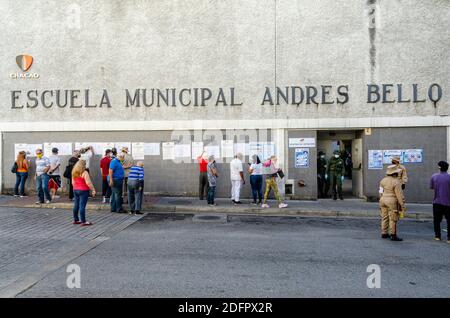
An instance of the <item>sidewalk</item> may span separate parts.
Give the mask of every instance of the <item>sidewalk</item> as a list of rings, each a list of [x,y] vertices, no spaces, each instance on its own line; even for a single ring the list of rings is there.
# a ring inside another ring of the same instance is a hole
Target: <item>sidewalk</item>
[[[209,207],[205,200],[201,201],[197,198],[187,197],[158,197],[145,195],[143,205],[143,212],[184,213],[215,213],[275,216],[314,216],[337,217],[380,217],[379,207],[377,202],[367,202],[360,199],[350,199],[334,201],[330,199],[324,199],[313,201],[287,200],[288,208],[279,210],[275,201],[269,201],[270,208],[262,208],[258,206],[251,205],[249,200],[242,200],[243,204],[239,205],[232,205],[229,199],[216,199],[217,207]],[[35,205],[36,197],[16,198],[12,196],[1,195],[0,198],[0,206],[14,207],[33,208],[41,207],[46,208],[72,209],[73,205],[67,197],[63,197],[50,204]],[[407,204],[407,212],[404,218],[413,219],[427,220],[432,219],[432,204]],[[100,197],[94,199],[90,198],[87,207],[88,210],[100,210],[109,211],[109,204],[102,204]],[[127,208],[126,203],[123,207]]]

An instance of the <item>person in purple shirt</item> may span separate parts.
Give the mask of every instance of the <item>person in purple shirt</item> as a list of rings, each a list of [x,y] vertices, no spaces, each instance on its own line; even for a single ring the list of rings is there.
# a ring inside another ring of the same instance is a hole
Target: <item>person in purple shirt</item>
[[[430,182],[430,188],[434,190],[433,209],[434,228],[435,234],[435,240],[440,241],[441,239],[441,229],[440,225],[444,216],[445,216],[447,223],[447,243],[450,243],[450,235],[449,230],[450,226],[450,174],[447,173],[449,167],[448,163],[444,161],[440,161],[438,164],[440,172],[433,175]]]

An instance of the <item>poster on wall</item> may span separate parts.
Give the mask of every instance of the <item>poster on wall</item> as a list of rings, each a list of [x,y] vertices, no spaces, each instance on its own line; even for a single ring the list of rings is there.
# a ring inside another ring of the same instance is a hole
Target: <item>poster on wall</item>
[[[189,144],[176,144],[174,148],[175,158],[191,158],[191,145]]]
[[[273,142],[265,142],[263,146],[263,151],[262,158],[259,159],[261,160],[265,160],[269,159],[272,155],[275,155],[275,143]]]
[[[244,143],[238,143],[234,144],[234,153],[236,154],[241,153],[244,157],[248,155],[249,145],[250,144]]]
[[[16,159],[17,154],[21,151],[25,151],[28,158],[29,157],[35,157],[36,155],[36,153],[35,153],[37,149],[43,149],[42,144],[15,144],[14,147],[14,152],[15,154],[14,159]]]
[[[44,156],[48,157],[52,155],[52,149],[57,147],[58,151],[58,155],[66,156],[67,155],[72,155],[73,150],[72,147],[72,143],[44,143],[44,147],[43,152],[44,150]]]
[[[134,159],[137,160],[144,160],[145,158],[144,143],[142,142],[133,142],[132,145],[132,154]]]
[[[389,164],[390,166],[392,159],[392,157],[396,156],[400,157],[400,162],[403,163],[403,154],[402,150],[383,150],[383,164]]]
[[[174,142],[163,142],[162,144],[163,160],[174,160],[175,158],[175,146]]]
[[[216,145],[209,145],[205,147],[205,151],[206,151],[208,156],[215,156],[213,157],[217,160],[221,159],[220,148],[220,146]]]
[[[160,154],[160,144],[159,142],[157,143],[144,143],[144,154],[148,156],[159,156]]]
[[[101,145],[102,153],[101,151],[102,156],[104,155],[106,150],[108,149],[113,150],[111,149],[116,147],[115,146],[113,142],[103,142],[105,143],[101,143]]]
[[[191,159],[197,159],[202,153],[204,149],[203,142],[192,142],[191,145],[191,155],[192,155]]]
[[[403,162],[406,163],[423,163],[423,149],[406,149],[408,150],[404,150],[404,155]]]
[[[127,147],[129,151],[129,154],[132,154],[132,151],[131,142],[116,142],[114,143],[116,148],[118,152],[121,152],[122,148]]]
[[[289,147],[292,148],[299,147],[308,148],[312,148],[316,147],[316,145],[315,138],[289,138]]]
[[[250,157],[254,155],[258,155],[261,161],[265,160],[264,155],[264,143],[260,142],[250,142],[249,145],[249,152],[248,154]]]
[[[309,148],[296,148],[295,151],[295,168],[308,168],[309,166]]]
[[[383,151],[381,150],[368,150],[368,169],[383,169]]]
[[[227,158],[233,158],[234,156],[234,141],[232,140],[221,140],[222,156],[222,157]]]

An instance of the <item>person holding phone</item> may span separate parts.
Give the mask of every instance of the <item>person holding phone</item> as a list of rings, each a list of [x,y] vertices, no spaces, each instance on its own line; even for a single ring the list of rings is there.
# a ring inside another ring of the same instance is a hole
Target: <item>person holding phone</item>
[[[252,163],[249,163],[249,166],[248,171],[250,175],[250,182],[252,190],[253,201],[252,204],[254,205],[258,204],[262,204],[262,198],[263,200],[262,191],[262,186],[263,182],[262,173],[262,164],[259,157],[257,155],[253,155],[252,158]],[[257,199],[258,197],[258,202],[256,201]]]

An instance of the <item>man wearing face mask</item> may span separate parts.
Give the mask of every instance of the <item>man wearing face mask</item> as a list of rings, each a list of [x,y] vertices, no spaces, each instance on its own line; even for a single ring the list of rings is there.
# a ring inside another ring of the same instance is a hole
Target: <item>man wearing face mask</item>
[[[326,161],[324,152],[320,151],[319,150],[317,161],[317,174],[318,188],[318,192],[319,198],[325,198],[327,193],[326,189],[327,177],[327,159]]]
[[[337,200],[337,194],[341,200],[343,200],[342,189],[342,183],[344,179],[345,171],[345,164],[343,160],[340,156],[339,150],[335,150],[333,153],[333,157],[329,160],[328,168],[327,172],[332,186],[333,196],[333,200]]]
[[[38,195],[39,201],[36,202],[36,204],[43,204],[46,197],[45,203],[51,203],[51,198],[50,193],[48,187],[49,177],[48,173],[50,169],[51,164],[48,158],[43,156],[43,152],[42,149],[36,149],[36,173],[35,177],[36,181],[36,188]]]

